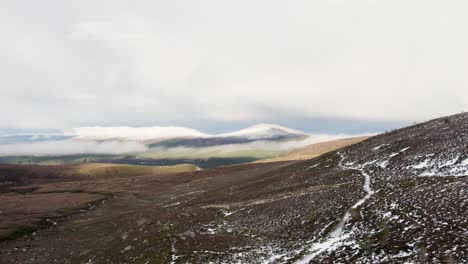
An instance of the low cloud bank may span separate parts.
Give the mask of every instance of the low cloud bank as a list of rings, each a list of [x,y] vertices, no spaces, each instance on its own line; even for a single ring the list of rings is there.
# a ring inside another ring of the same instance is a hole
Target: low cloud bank
[[[74,139],[56,140],[33,142],[27,142],[7,144],[0,144],[0,156],[25,156],[29,155],[44,156],[72,155],[77,154],[108,154],[113,155],[135,153],[145,153],[152,154],[147,157],[159,158],[182,157],[204,157],[221,156],[226,153],[250,151],[258,151],[271,152],[271,154],[285,152],[312,144],[327,141],[356,136],[360,135],[350,135],[340,134],[336,135],[319,134],[312,135],[302,140],[282,141],[257,141],[249,143],[224,145],[205,147],[180,147],[164,148],[166,147],[149,148],[144,144],[139,142],[126,140],[109,140],[105,141],[91,140],[78,140]]]
[[[36,155],[40,156],[55,155],[91,154],[123,154],[128,153],[143,152],[148,149],[145,145],[137,142],[125,141],[106,141],[102,142],[92,141],[62,140],[57,141],[46,141],[30,143],[8,144],[0,145],[0,155],[7,156]]]
[[[322,142],[351,137],[361,136],[363,135],[350,135],[340,134],[334,135],[319,134],[315,135],[312,135],[302,140],[282,141],[258,141],[240,144],[233,144],[204,147],[187,147],[183,146],[166,148],[164,147],[158,147],[148,150],[149,153],[148,157],[159,158],[195,158],[232,156],[255,155],[264,158],[273,156],[312,144]]]
[[[142,127],[129,127],[125,126],[117,127],[106,127],[96,126],[94,127],[87,127],[73,128],[72,133],[79,139],[91,139],[101,140],[118,139],[138,141],[157,139],[163,139],[183,137],[207,137],[209,135],[190,128],[170,126],[164,127],[165,126]]]

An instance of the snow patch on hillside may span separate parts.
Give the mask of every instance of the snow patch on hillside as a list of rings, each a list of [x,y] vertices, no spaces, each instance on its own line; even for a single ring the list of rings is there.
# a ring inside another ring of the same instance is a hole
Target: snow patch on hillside
[[[420,176],[463,176],[468,175],[468,158],[461,159],[459,154],[452,157],[448,157],[428,158],[418,164],[406,167],[409,169],[414,169],[418,170]]]
[[[427,168],[428,164],[430,160],[428,159],[425,160],[420,163],[416,165],[411,166],[412,168],[417,169]]]

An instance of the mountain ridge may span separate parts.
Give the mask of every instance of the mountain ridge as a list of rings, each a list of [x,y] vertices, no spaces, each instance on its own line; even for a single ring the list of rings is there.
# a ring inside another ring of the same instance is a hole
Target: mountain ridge
[[[245,143],[254,141],[269,140],[279,141],[284,140],[305,138],[310,135],[301,131],[274,124],[258,124],[246,128],[226,133],[212,134],[205,133],[195,129],[185,127],[169,126],[133,127],[126,126],[106,127],[102,126],[80,127],[65,131],[61,134],[55,132],[51,134],[34,133],[13,135],[0,135],[0,144],[23,143],[31,143],[44,141],[57,140],[100,141],[132,141],[141,143],[152,146],[167,146],[178,145],[194,147],[201,146],[211,146],[216,145]]]

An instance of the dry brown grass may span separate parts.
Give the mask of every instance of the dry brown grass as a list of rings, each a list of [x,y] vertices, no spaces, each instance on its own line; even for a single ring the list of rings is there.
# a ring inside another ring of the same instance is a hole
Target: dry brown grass
[[[94,163],[86,163],[75,166],[76,172],[83,175],[94,177],[102,179],[104,177],[128,177],[135,176],[154,175],[175,173],[190,172],[196,171],[200,169],[196,166],[191,164],[182,164],[171,166],[144,166],[138,165],[116,164]]]
[[[274,162],[280,161],[303,160],[311,159],[319,156],[328,152],[332,151],[364,141],[364,140],[369,138],[371,136],[363,136],[359,137],[347,138],[329,141],[312,144],[292,151],[278,156],[273,158],[265,159],[256,161],[257,163]]]

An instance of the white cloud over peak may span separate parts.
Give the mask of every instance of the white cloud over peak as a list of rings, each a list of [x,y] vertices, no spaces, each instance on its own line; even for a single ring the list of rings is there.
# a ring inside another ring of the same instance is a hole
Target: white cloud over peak
[[[97,127],[86,127],[76,128],[72,130],[72,134],[76,135],[75,139],[101,140],[118,139],[122,139],[132,141],[141,141],[153,139],[164,140],[162,139],[180,138],[203,137],[208,137],[209,135],[190,128],[168,126],[170,127]]]

